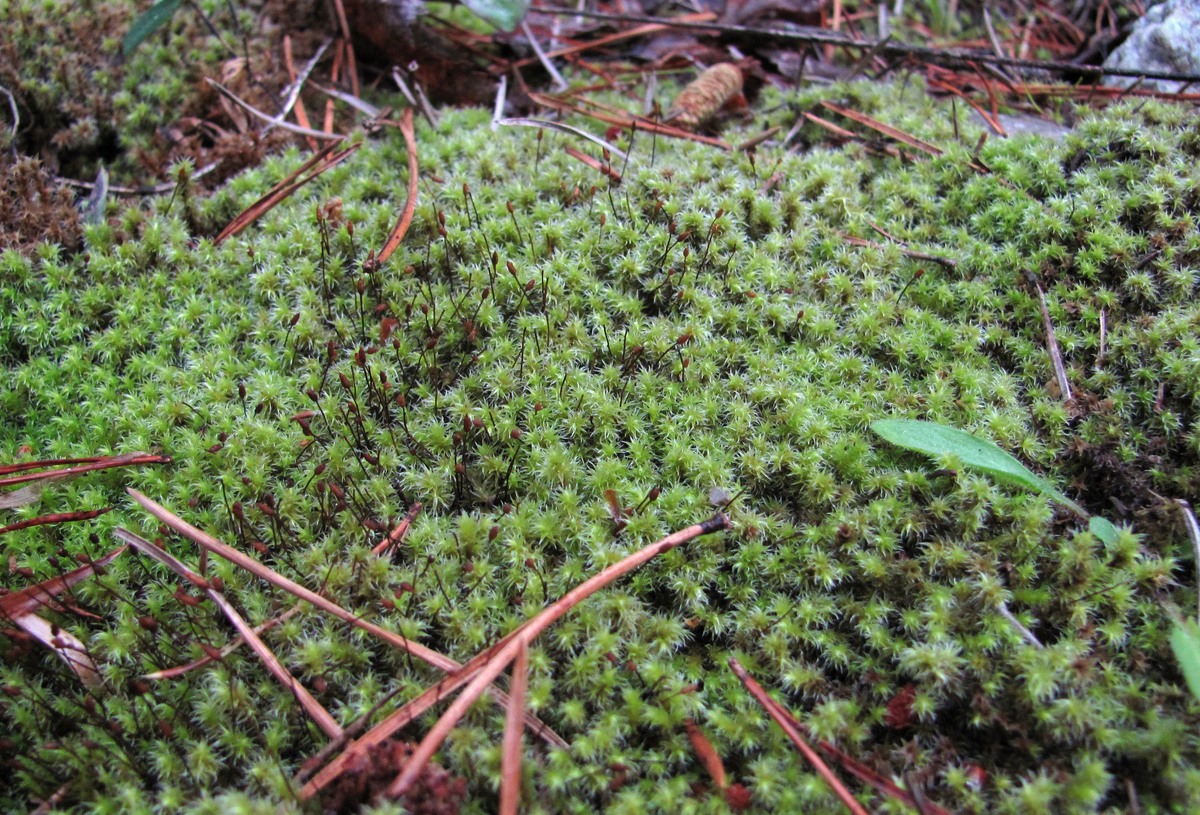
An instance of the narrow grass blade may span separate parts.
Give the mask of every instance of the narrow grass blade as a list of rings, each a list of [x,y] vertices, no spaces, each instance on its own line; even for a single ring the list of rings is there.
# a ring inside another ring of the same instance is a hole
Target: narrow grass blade
[[[168,22],[182,4],[182,0],[161,0],[133,21],[123,40],[122,52],[126,58],[144,41]]]

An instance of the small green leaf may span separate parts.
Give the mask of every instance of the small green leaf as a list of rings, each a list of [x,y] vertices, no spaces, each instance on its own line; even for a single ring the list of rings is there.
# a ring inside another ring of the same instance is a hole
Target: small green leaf
[[[1032,472],[1016,459],[993,443],[952,427],[931,422],[915,420],[879,420],[871,424],[873,431],[893,444],[933,456],[953,455],[967,468],[986,473],[1005,483],[1024,487],[1047,495],[1082,515],[1087,513],[1043,479]]]
[[[988,474],[1001,482],[1022,487],[1038,492],[1067,507],[1082,517],[1087,518],[1089,531],[1103,542],[1110,545],[1116,541],[1119,531],[1110,521],[1098,516],[1091,516],[1080,506],[1071,500],[1044,479],[1036,475],[1017,460],[992,442],[978,438],[961,430],[932,422],[913,420],[877,420],[870,425],[874,432],[893,444],[935,457],[949,455],[955,456],[964,467]]]
[[[464,0],[464,5],[483,19],[505,31],[512,32],[524,18],[531,0]]]
[[[1119,532],[1115,525],[1106,519],[1100,516],[1092,516],[1089,520],[1089,531],[1096,537],[1106,544],[1111,545],[1115,544]]]
[[[1194,696],[1200,701],[1200,628],[1194,620],[1181,619],[1176,622],[1170,638],[1171,645],[1189,687]]]
[[[161,0],[133,21],[124,39],[122,48],[124,56],[129,56],[141,43],[169,21],[182,4],[182,0]]]

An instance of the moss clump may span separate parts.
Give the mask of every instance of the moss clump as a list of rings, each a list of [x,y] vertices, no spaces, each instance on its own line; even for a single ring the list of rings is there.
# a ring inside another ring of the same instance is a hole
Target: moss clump
[[[914,772],[938,802],[959,812],[1122,811],[1132,783],[1143,808],[1180,811],[1200,795],[1198,709],[1173,665],[1166,605],[1195,606],[1182,529],[1159,515],[1153,496],[1197,493],[1198,170],[1183,150],[1189,126],[1175,108],[1122,106],[1087,121],[1063,144],[1019,138],[985,145],[986,174],[970,169],[971,148],[954,142],[949,112],[913,91],[857,84],[820,93],[946,147],[941,157],[915,162],[813,143],[804,153],[727,154],[638,135],[618,188],[557,149],[564,136],[488,130],[484,111],[448,113],[439,129],[420,128],[421,204],[404,248],[385,268],[368,274],[361,263],[389,230],[405,188],[403,144],[396,133],[375,141],[225,246],[193,238],[166,199],[86,230],[87,254],[0,255],[0,353],[11,374],[0,399],[0,460],[16,460],[21,444],[43,457],[154,449],[174,456],[174,469],[95,477],[50,491],[30,512],[121,504],[87,528],[29,530],[4,539],[17,564],[48,578],[72,555],[106,550],[115,524],[154,531],[118,490],[129,481],[197,524],[355,610],[463,660],[624,552],[708,515],[711,487],[734,493],[737,531],[670,552],[554,627],[531,655],[531,707],[572,744],[531,768],[531,812],[721,811],[688,744],[684,719],[699,720],[760,811],[838,812],[837,804],[723,666],[732,655],[785,696],[816,733],[889,773]],[[86,698],[52,656],[20,648],[0,668],[13,774],[5,806],[22,807],[70,782],[70,797],[101,811],[214,807],[204,797],[247,809],[290,800],[285,781],[322,740],[251,656],[240,653],[178,682],[140,683],[141,673],[190,660],[230,637],[213,608],[179,604],[171,577],[129,555],[75,597],[102,619],[61,621],[89,641],[109,685],[102,697]],[[407,697],[435,679],[432,672],[320,615],[305,611],[267,635],[270,645],[345,723],[397,688]],[[1097,512],[1134,525],[1108,547],[1037,496],[1013,493],[975,476],[930,471],[923,458],[877,444],[866,425],[883,416],[935,419],[996,440]],[[451,739],[440,761],[471,785],[470,811],[487,811],[499,770],[499,710],[480,706]],[[197,209],[202,220],[227,220],[301,160],[289,153],[237,178]],[[1078,399],[1068,406],[1053,395],[1037,297],[1023,271],[1039,278]],[[255,621],[279,611],[287,600],[218,562],[228,595]],[[368,553],[414,500],[427,506],[393,565]],[[954,268],[921,267],[896,245],[853,247],[844,237],[873,238],[872,222],[918,249],[955,258]],[[816,102],[817,93],[773,101],[781,123]],[[610,488],[632,511],[618,535],[602,495]],[[1041,640],[1037,648],[1005,617],[1007,609]]]

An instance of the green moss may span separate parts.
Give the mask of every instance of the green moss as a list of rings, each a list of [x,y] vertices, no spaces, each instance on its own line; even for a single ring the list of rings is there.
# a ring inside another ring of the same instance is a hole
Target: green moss
[[[1195,495],[1199,480],[1196,168],[1186,153],[1186,127],[1170,107],[1125,105],[1086,121],[1061,145],[1025,139],[988,142],[981,156],[993,173],[973,173],[945,108],[888,86],[854,85],[786,99],[772,116],[784,123],[819,97],[845,102],[947,148],[940,158],[907,162],[814,143],[803,153],[759,154],[785,179],[765,193],[745,158],[686,143],[637,137],[623,185],[612,189],[545,135],[536,178],[507,168],[531,168],[539,149],[533,133],[488,130],[485,111],[447,113],[440,129],[418,128],[422,181],[417,217],[401,251],[381,270],[364,275],[361,261],[382,243],[405,193],[403,140],[390,131],[220,248],[186,224],[225,221],[303,159],[290,152],[236,179],[186,216],[164,198],[87,231],[87,251],[0,255],[0,351],[10,382],[0,393],[0,461],[113,452],[158,449],[176,458],[173,467],[103,474],[56,486],[17,516],[116,505],[97,521],[5,535],[6,551],[41,579],[67,568],[70,556],[107,550],[115,525],[158,534],[120,489],[131,483],[195,523],[364,615],[463,660],[621,554],[708,515],[711,487],[733,493],[736,530],[671,552],[576,610],[543,637],[532,657],[531,706],[573,745],[528,771],[542,811],[721,811],[687,742],[683,718],[698,719],[760,811],[839,811],[837,803],[723,666],[735,655],[821,735],[892,774],[924,767],[931,797],[959,812],[1100,811],[1125,807],[1131,778],[1143,807],[1167,812],[1195,799],[1198,710],[1172,664],[1165,604],[1196,604],[1182,529],[1163,517],[1150,495]],[[193,660],[231,636],[213,608],[180,606],[173,576],[128,554],[76,596],[99,620],[59,619],[88,640],[108,687],[90,702],[52,656],[11,640],[0,683],[18,690],[1,704],[16,781],[3,791],[6,808],[22,808],[71,781],[70,798],[98,811],[256,811],[288,799],[282,783],[324,741],[248,653],[180,681],[134,684],[142,672]],[[1106,516],[1120,500],[1134,529],[1107,547],[1040,498],[1010,493],[981,478],[932,471],[920,457],[877,445],[866,424],[884,415],[938,420],[990,437]],[[291,668],[345,724],[396,688],[408,698],[434,673],[309,610],[266,635]],[[472,784],[472,811],[488,810],[497,780],[500,713],[480,704],[447,746],[442,761]],[[1065,406],[1052,393],[1039,304],[1022,270],[1039,275],[1078,402]],[[222,565],[226,593],[256,622],[285,608],[287,598]],[[952,269],[908,259],[893,247],[851,247],[843,235],[875,239],[872,221],[915,248],[957,259]],[[368,553],[415,500],[426,506],[393,564]],[[889,727],[887,705],[911,684],[911,722]],[[629,510],[619,535],[603,496],[607,489]],[[1037,649],[999,612],[1003,606],[1043,642]],[[336,196],[346,223],[313,213]],[[194,563],[193,547],[168,537],[171,550]]]

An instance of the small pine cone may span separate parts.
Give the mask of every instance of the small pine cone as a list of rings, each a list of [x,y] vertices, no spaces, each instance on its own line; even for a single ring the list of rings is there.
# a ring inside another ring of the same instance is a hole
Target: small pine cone
[[[707,69],[681,91],[677,97],[668,115],[668,119],[685,128],[694,130],[717,113],[728,101],[741,92],[743,85],[743,76],[741,71],[736,65],[729,63],[720,63]]]

